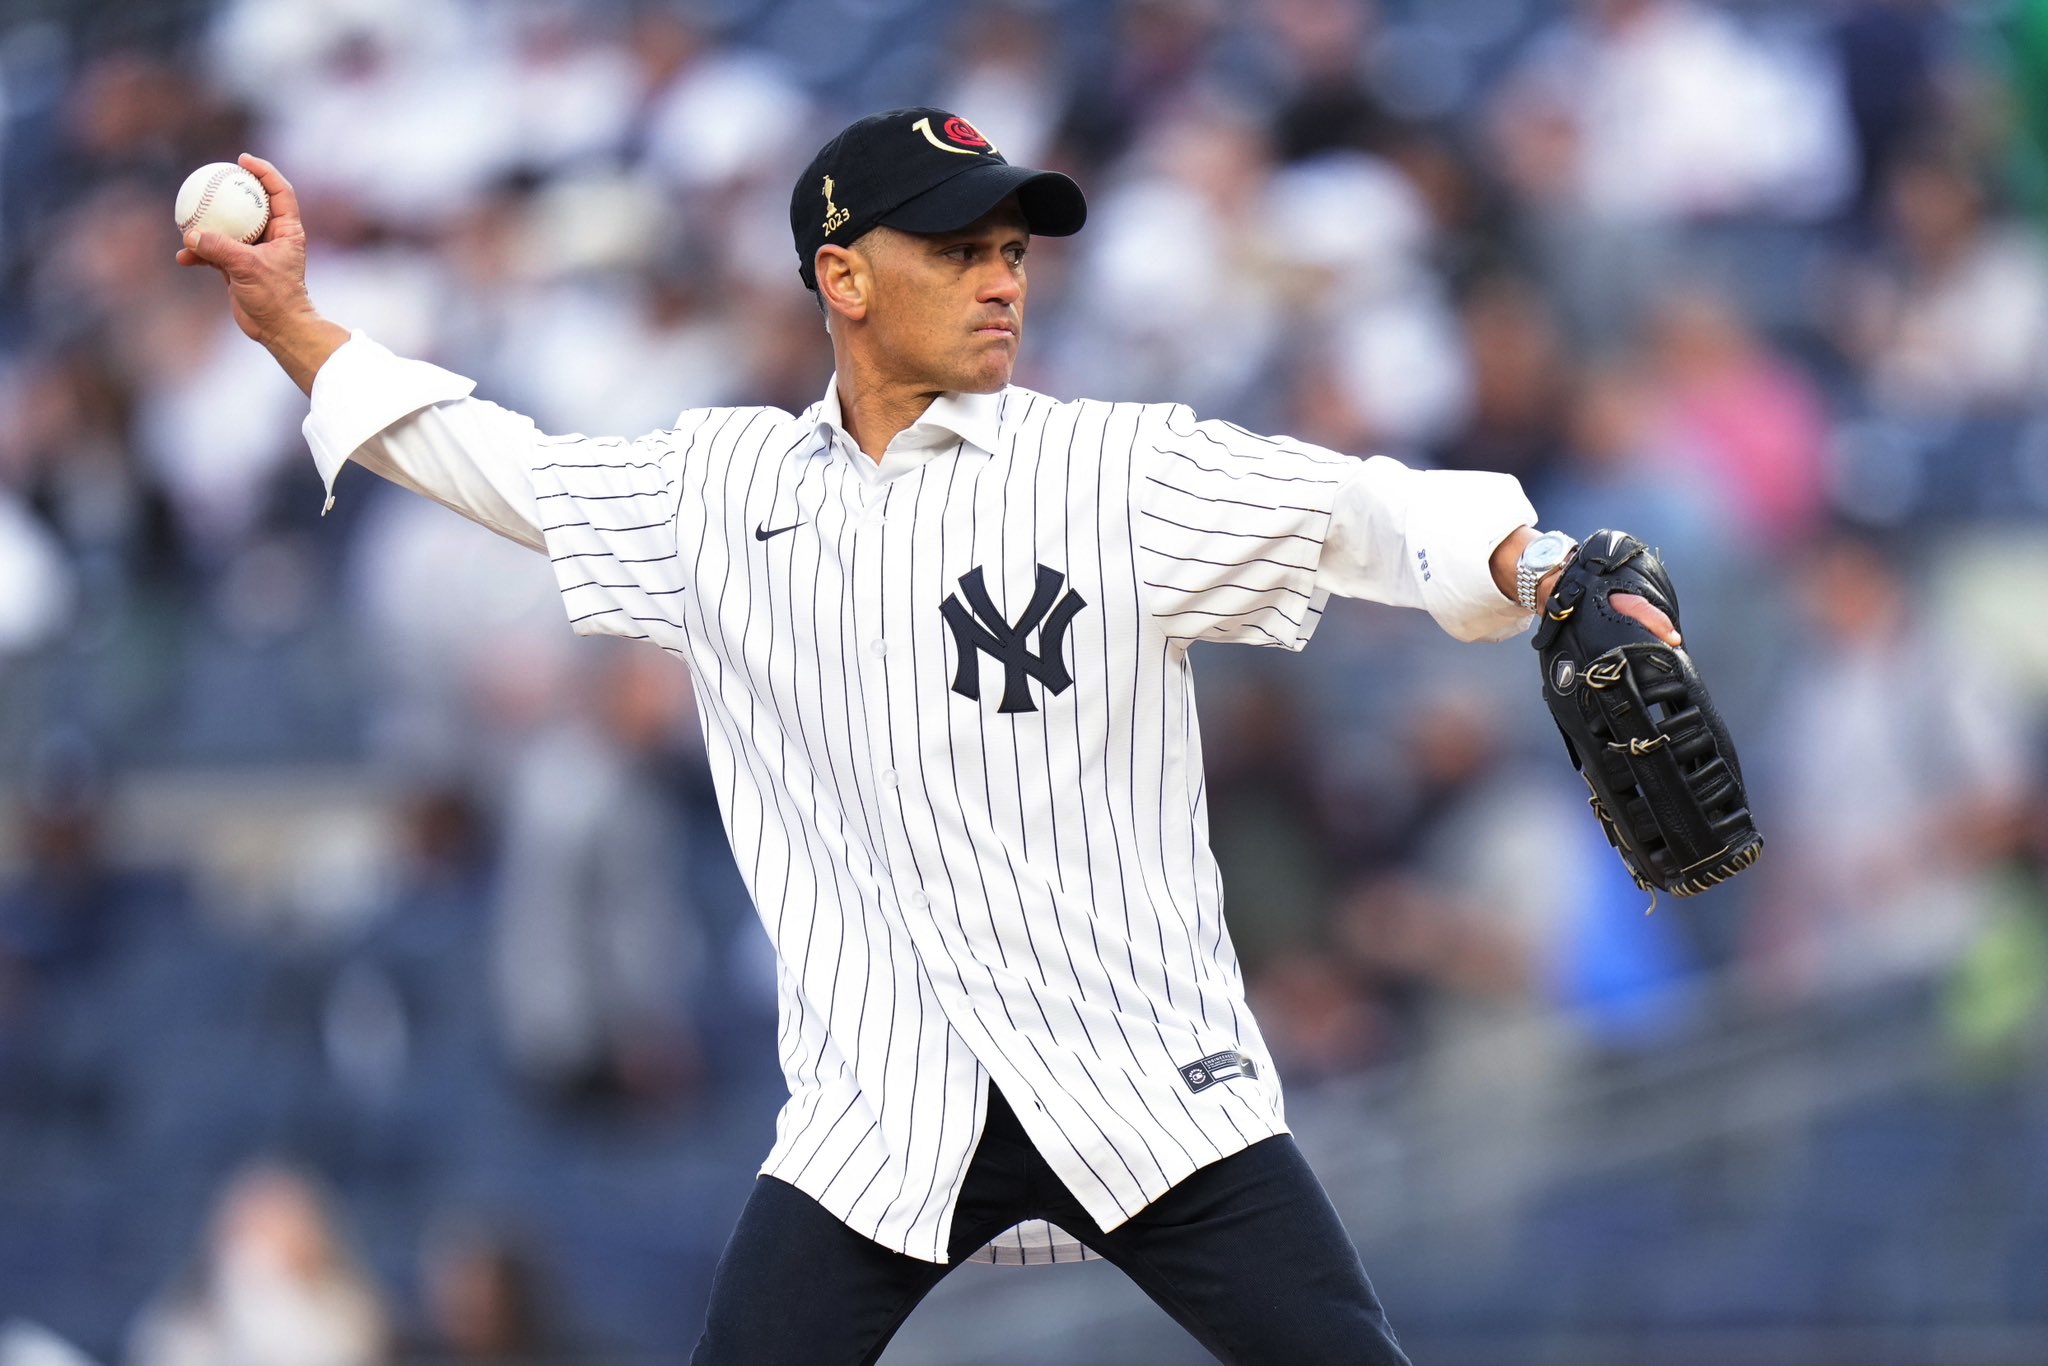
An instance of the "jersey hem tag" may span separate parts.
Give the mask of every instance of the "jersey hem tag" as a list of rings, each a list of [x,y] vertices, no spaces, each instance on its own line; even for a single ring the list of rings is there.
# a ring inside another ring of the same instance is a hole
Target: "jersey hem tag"
[[[1219,1082],[1231,1080],[1241,1076],[1256,1080],[1258,1073],[1254,1060],[1238,1051],[1222,1051],[1180,1067],[1179,1072],[1190,1091],[1198,1093]]]

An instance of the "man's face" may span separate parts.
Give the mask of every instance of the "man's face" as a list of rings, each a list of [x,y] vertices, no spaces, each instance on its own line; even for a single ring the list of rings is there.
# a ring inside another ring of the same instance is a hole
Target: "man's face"
[[[887,375],[939,391],[992,393],[1007,385],[1017,357],[1026,291],[1025,258],[1030,234],[1013,196],[964,229],[930,236],[879,228],[864,249],[873,271],[874,295],[868,314],[868,338]]]

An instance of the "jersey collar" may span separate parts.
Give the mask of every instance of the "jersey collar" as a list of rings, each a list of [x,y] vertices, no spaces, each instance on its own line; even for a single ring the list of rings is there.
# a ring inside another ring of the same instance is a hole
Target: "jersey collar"
[[[947,392],[937,397],[916,421],[894,438],[884,453],[884,463],[893,463],[898,453],[925,459],[949,449],[962,441],[986,454],[994,455],[1004,392],[987,394]],[[860,454],[846,433],[835,373],[816,411],[816,431],[830,442],[837,438],[856,454]]]

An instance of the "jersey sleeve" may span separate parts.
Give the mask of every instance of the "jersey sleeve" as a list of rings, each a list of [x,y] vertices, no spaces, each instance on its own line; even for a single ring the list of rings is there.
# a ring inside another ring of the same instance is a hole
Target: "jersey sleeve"
[[[1313,634],[1328,594],[1315,575],[1337,494],[1355,460],[1305,443],[1256,435],[1226,422],[1198,421],[1184,405],[1163,406],[1154,412],[1132,459],[1132,521],[1140,582],[1151,614],[1172,640],[1216,640],[1300,649]]]
[[[1448,633],[1463,641],[1501,640],[1524,630],[1534,618],[1504,596],[1492,576],[1490,561],[1494,549],[1519,526],[1536,524],[1536,514],[1515,477],[1491,472],[1415,470],[1383,455],[1354,463],[1338,493],[1316,580],[1319,589],[1340,595],[1427,610]]]
[[[474,382],[425,362],[400,358],[359,333],[332,355],[317,375],[304,430],[332,504],[334,479],[350,460],[550,558],[571,624],[578,633],[653,637],[666,643],[680,635],[672,600],[684,590],[676,527],[684,433],[675,430],[633,439],[546,435],[527,417],[470,396]]]

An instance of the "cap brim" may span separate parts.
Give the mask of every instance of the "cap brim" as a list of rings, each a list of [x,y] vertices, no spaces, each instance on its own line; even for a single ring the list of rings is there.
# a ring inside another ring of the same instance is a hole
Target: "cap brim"
[[[878,223],[907,232],[928,234],[955,231],[976,221],[1012,194],[1016,195],[1030,233],[1041,236],[1066,236],[1078,232],[1086,220],[1086,203],[1078,184],[1063,174],[984,160],[878,217]]]

